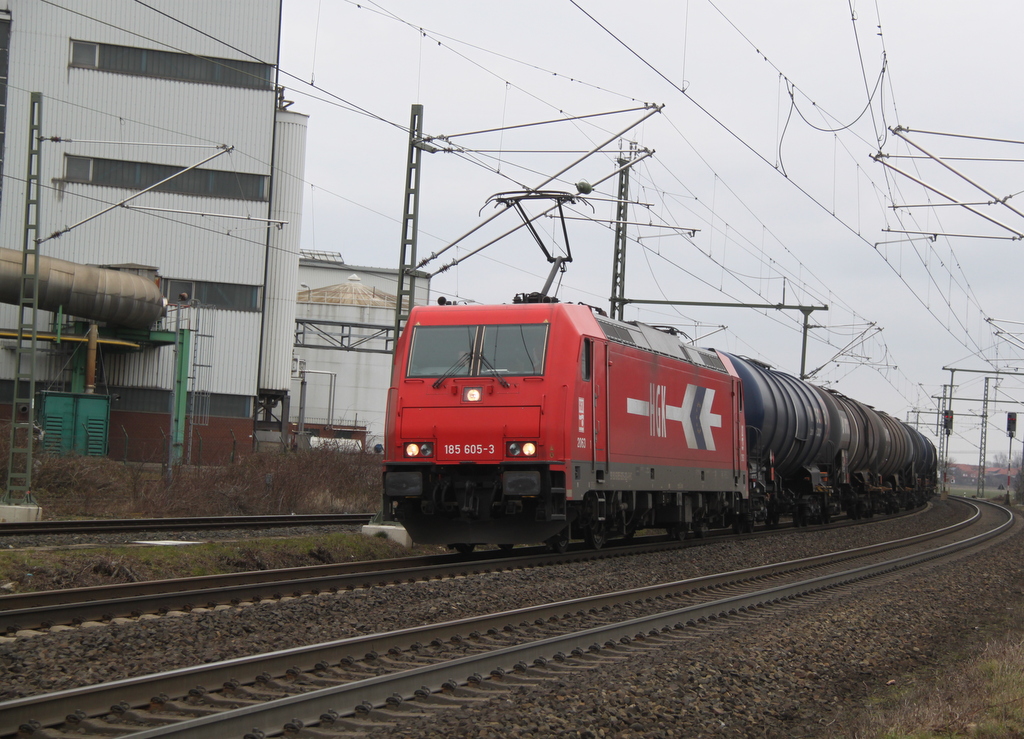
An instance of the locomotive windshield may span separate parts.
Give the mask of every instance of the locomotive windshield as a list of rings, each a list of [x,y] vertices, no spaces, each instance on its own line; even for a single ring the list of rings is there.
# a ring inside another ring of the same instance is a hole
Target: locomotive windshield
[[[502,324],[466,326],[417,326],[414,330],[407,377],[427,377],[522,376],[543,374],[548,330],[548,324]]]

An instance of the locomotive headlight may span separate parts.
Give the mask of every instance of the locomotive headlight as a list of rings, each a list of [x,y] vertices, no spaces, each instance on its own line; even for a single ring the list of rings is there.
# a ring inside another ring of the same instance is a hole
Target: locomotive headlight
[[[531,457],[536,455],[536,445],[532,442],[516,442],[515,441],[507,443],[507,455],[511,457],[517,457],[524,456]]]
[[[462,398],[464,402],[479,402],[482,398],[482,387],[464,387],[463,389]]]
[[[425,442],[421,443],[407,443],[404,450],[406,457],[432,457],[433,453],[433,445],[429,442]]]

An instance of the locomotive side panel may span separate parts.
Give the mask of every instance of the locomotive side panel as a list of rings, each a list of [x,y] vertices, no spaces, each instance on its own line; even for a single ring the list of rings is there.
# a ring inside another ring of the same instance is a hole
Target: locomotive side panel
[[[723,368],[719,371],[618,344],[609,344],[608,396],[609,414],[609,475],[611,485],[631,490],[700,491],[745,492],[745,462],[741,464],[737,452],[742,422],[738,417],[738,381]]]

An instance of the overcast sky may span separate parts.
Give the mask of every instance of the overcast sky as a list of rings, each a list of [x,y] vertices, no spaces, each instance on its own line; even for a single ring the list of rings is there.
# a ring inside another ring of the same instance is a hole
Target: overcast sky
[[[789,0],[636,0],[627,6],[610,0],[410,1],[285,0],[280,68],[292,109],[310,115],[302,245],[307,249],[338,252],[352,265],[398,265],[410,105],[424,105],[424,130],[443,151],[423,155],[419,256],[426,257],[460,238],[496,211],[486,200],[496,193],[536,187],[604,141],[614,141],[545,187],[572,192],[577,181],[607,181],[567,213],[572,262],[556,284],[559,299],[609,307],[616,162],[621,147],[654,151],[631,171],[630,227],[625,288],[626,298],[816,306],[806,362],[816,381],[933,431],[938,397],[951,374],[943,368],[1024,370],[1024,313],[1019,308],[1024,192],[1021,103],[1023,6],[1016,2]],[[801,313],[794,311],[632,305],[625,318],[676,326],[701,344],[746,355],[796,375],[800,371]],[[550,269],[540,249],[522,229],[434,278],[433,294],[460,300],[500,303],[542,287]],[[984,374],[958,373],[951,454],[958,462],[977,463]],[[1009,377],[991,386],[989,458],[1008,451],[1004,415],[1024,401],[1023,378]],[[521,222],[510,210],[422,268],[431,273]],[[544,217],[538,224],[549,248],[565,253],[559,225]],[[477,132],[554,120],[560,123]]]

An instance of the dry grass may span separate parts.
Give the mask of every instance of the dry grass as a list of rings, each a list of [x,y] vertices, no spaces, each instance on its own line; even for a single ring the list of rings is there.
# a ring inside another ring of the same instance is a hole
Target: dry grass
[[[365,561],[437,551],[430,548],[416,548],[410,551],[385,538],[338,533],[305,537],[246,539],[241,541],[208,543],[183,546],[126,546],[65,550],[44,550],[0,551],[0,583],[5,591],[24,592],[205,575],[221,573],[296,567],[351,561]]]
[[[986,639],[975,656],[952,662],[934,673],[915,680],[903,688],[893,687],[894,693],[877,698],[878,702],[844,732],[850,739],[928,739],[943,738],[1016,739],[1024,736],[1024,615],[1018,614],[999,632]]]
[[[36,454],[32,489],[47,518],[84,517],[149,517],[192,515],[255,515],[296,513],[373,512],[380,508],[381,468],[380,456],[364,453],[349,454],[328,450],[253,454],[230,466],[194,468],[184,467],[172,468],[170,476],[161,466],[119,462],[106,458]],[[7,434],[0,428],[0,472],[6,480]]]

